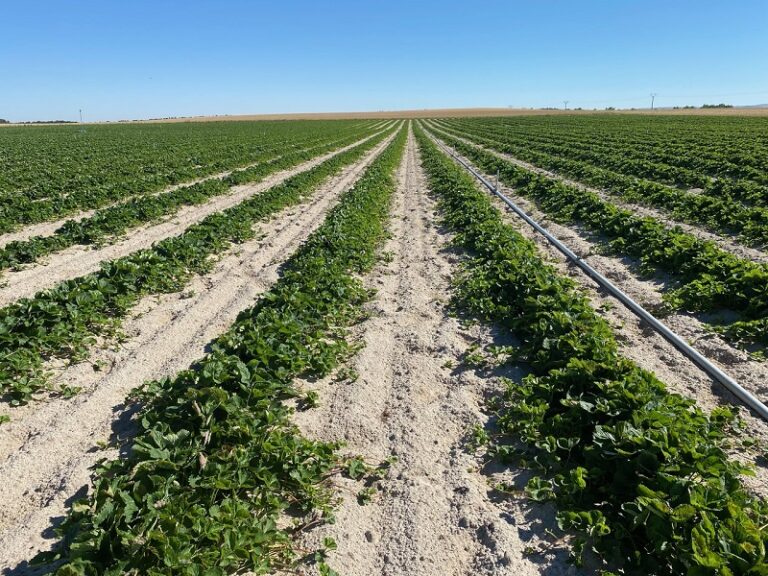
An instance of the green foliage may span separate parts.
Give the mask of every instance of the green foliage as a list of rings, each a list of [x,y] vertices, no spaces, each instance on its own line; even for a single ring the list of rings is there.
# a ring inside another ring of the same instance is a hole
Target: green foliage
[[[441,127],[484,138],[491,147],[505,150],[525,160],[583,181],[606,187],[613,193],[630,195],[633,201],[646,201],[653,204],[651,196],[658,195],[658,206],[670,201],[670,209],[681,203],[681,217],[696,218],[694,211],[684,211],[687,203],[717,212],[718,207],[730,206],[743,213],[741,204],[768,207],[768,151],[762,138],[768,122],[764,119],[748,118],[657,117],[651,120],[646,116],[623,116],[617,117],[541,117],[494,119],[456,119],[441,122]],[[689,188],[698,188],[695,194],[688,193]],[[694,195],[706,196],[698,199]]]
[[[288,532],[276,526],[281,514],[304,516],[330,514],[331,492],[324,479],[341,465],[333,444],[312,442],[302,437],[289,419],[290,411],[281,400],[297,394],[292,384],[293,378],[325,375],[346,358],[352,349],[346,341],[347,329],[362,316],[361,305],[370,295],[357,277],[374,266],[377,248],[384,242],[389,201],[395,186],[393,172],[402,155],[406,132],[402,132],[328,215],[325,222],[289,260],[283,278],[214,343],[211,354],[177,377],[148,383],[140,394],[144,404],[139,417],[140,428],[127,459],[101,462],[94,472],[94,490],[88,499],[75,503],[59,531],[64,538],[64,548],[38,560],[65,559],[58,576],[99,574],[212,575],[244,572],[267,573],[296,561]],[[324,548],[331,551],[336,543],[328,539]]]
[[[75,245],[89,245],[110,242],[130,229],[171,216],[184,207],[203,204],[214,197],[227,193],[232,186],[259,181],[270,174],[292,166],[338,147],[346,146],[364,135],[358,131],[334,141],[311,139],[299,140],[296,145],[305,147],[280,155],[284,148],[283,142],[269,143],[264,152],[252,158],[257,165],[233,172],[223,179],[212,179],[186,186],[158,195],[143,195],[100,210],[91,216],[81,220],[69,220],[50,236],[36,236],[26,240],[10,242],[0,250],[0,269],[17,267],[21,265],[38,261],[42,257]]]
[[[117,201],[160,191],[167,186],[250,164],[268,149],[280,144],[289,151],[296,141],[309,137],[329,141],[337,137],[340,130],[363,130],[374,124],[351,121],[313,121],[279,122],[234,122],[34,127],[7,127],[0,134],[0,198],[0,233],[8,232],[28,224],[61,218],[83,210],[99,208]]]
[[[702,240],[677,228],[671,228],[654,218],[638,216],[629,210],[621,209],[595,194],[541,175],[536,174],[490,153],[447,136],[440,136],[487,173],[498,173],[503,182],[515,188],[517,194],[534,199],[541,210],[562,221],[575,222],[599,234],[606,239],[614,252],[638,258],[645,267],[662,269],[678,281],[678,286],[665,295],[665,301],[670,308],[689,311],[714,311],[725,309],[737,311],[748,324],[738,325],[732,332],[724,328],[723,333],[736,339],[768,345],[768,332],[759,329],[768,315],[768,265],[755,263],[722,250],[713,242]]]
[[[374,487],[366,487],[358,492],[357,497],[357,501],[359,505],[366,505],[372,502],[377,493],[377,489]]]
[[[189,228],[182,234],[159,242],[151,248],[136,252],[126,257],[104,263],[98,272],[64,282],[31,298],[20,300],[0,310],[0,344],[5,352],[0,359],[0,393],[7,394],[14,403],[27,402],[34,393],[47,385],[47,378],[42,368],[44,359],[52,357],[79,358],[85,356],[96,335],[115,329],[117,322],[145,295],[181,291],[193,275],[207,272],[212,265],[212,256],[222,253],[234,243],[240,243],[254,236],[253,226],[284,208],[302,202],[322,182],[362,156],[388,135],[382,134],[329,159],[310,170],[298,174],[273,187],[226,210],[211,215]]]
[[[694,401],[669,392],[657,378],[620,355],[612,332],[574,285],[543,260],[533,244],[509,226],[469,176],[438,151],[421,130],[417,133],[431,190],[437,194],[444,219],[471,256],[456,286],[457,301],[469,313],[509,329],[520,342],[519,358],[527,360],[531,373],[520,382],[510,382],[494,404],[500,435],[491,449],[506,459],[515,455],[538,471],[526,488],[533,500],[556,502],[560,527],[578,534],[572,555],[578,563],[587,544],[600,555],[644,574],[732,575],[768,573],[765,546],[768,536],[768,504],[753,498],[739,481],[745,467],[727,459],[725,430],[734,415],[725,407],[706,415]]]

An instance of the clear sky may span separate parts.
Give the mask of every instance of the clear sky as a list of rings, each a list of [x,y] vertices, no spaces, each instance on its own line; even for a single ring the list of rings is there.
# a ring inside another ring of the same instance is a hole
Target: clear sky
[[[0,62],[0,117],[12,120],[76,119],[81,107],[86,121],[193,115],[320,111],[351,111],[490,106],[561,107],[566,99],[571,107],[648,107],[652,91],[659,106],[711,103],[755,104],[768,102],[768,0],[560,0],[428,0],[271,0],[8,0],[1,3]]]

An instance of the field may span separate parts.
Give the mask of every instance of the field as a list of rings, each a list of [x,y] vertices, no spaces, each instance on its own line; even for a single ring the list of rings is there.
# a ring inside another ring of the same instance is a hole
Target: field
[[[7,575],[421,574],[426,575],[642,574],[768,575],[768,423],[594,282],[486,189],[462,164],[472,167],[587,262],[762,402],[768,389],[768,116],[749,114],[504,113],[488,110],[291,119],[210,118],[215,121],[2,128],[0,135],[0,568]]]

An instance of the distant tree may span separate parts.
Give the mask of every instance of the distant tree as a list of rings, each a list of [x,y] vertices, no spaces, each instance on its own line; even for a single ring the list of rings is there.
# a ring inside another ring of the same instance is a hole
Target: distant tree
[[[702,105],[702,108],[733,108],[733,105],[725,104],[726,103],[722,103],[718,104],[706,104]]]
[[[32,121],[20,122],[23,124],[63,124],[78,123],[74,121],[62,120],[39,120],[37,121]]]
[[[0,124],[8,124],[11,122],[5,119],[0,118]]]

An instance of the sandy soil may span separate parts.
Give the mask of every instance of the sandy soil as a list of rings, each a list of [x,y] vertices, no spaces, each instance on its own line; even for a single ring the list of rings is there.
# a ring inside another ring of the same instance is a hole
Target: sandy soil
[[[31,265],[19,271],[8,271],[3,275],[0,290],[0,307],[19,299],[32,296],[41,290],[52,287],[63,281],[79,277],[98,270],[102,262],[122,257],[150,246],[156,242],[183,233],[186,229],[210,215],[234,206],[255,195],[284,181],[293,175],[309,170],[327,159],[374,137],[370,136],[355,143],[305,162],[293,168],[274,173],[256,184],[233,187],[229,193],[215,197],[205,204],[184,207],[169,219],[134,228],[116,243],[96,248],[85,246],[75,246],[51,255],[45,261]]]
[[[220,260],[212,273],[195,279],[185,292],[145,300],[124,324],[127,342],[113,350],[101,350],[94,354],[90,363],[71,366],[60,373],[59,382],[83,387],[83,391],[72,400],[54,399],[47,403],[35,403],[16,409],[2,408],[13,420],[3,425],[0,448],[0,539],[0,567],[15,575],[35,573],[24,563],[39,550],[48,549],[53,543],[50,526],[59,522],[72,496],[87,493],[90,466],[100,458],[117,454],[116,450],[98,450],[98,443],[109,441],[119,444],[132,434],[135,406],[124,403],[128,392],[147,380],[171,375],[187,367],[204,353],[206,345],[230,326],[240,311],[252,305],[254,298],[277,279],[279,266],[320,223],[341,192],[351,186],[390,141],[390,137],[358,162],[324,184],[307,203],[284,211],[260,227],[262,237],[239,246]],[[98,372],[91,366],[103,366]]]
[[[724,403],[735,405],[745,425],[747,435],[762,444],[753,451],[739,449],[733,454],[743,460],[748,460],[759,466],[756,478],[745,478],[746,484],[764,496],[768,496],[768,469],[762,455],[768,443],[768,424],[754,415],[741,405],[737,398],[703,372],[665,340],[620,303],[597,286],[577,268],[566,263],[565,257],[551,246],[546,240],[509,211],[500,200],[493,200],[510,223],[524,235],[536,242],[540,249],[561,272],[571,277],[585,290],[593,305],[612,325],[623,354],[657,375],[673,391],[695,399],[702,408],[709,410]],[[576,227],[566,227],[551,221],[530,202],[516,195],[512,189],[501,185],[501,190],[530,215],[587,262],[645,308],[652,308],[661,304],[662,292],[666,279],[661,276],[647,279],[637,276],[638,263],[628,258],[622,259],[599,254],[600,237]],[[768,364],[751,359],[747,353],[731,346],[721,338],[708,332],[700,321],[690,315],[674,314],[663,319],[668,326],[747,389],[765,402],[768,397]]]
[[[729,237],[704,230],[699,227],[674,220],[661,211],[650,207],[633,203],[624,202],[618,197],[599,189],[587,186],[577,181],[572,180],[518,159],[508,154],[498,152],[465,139],[451,134],[452,137],[483,150],[523,168],[527,170],[553,178],[574,187],[597,194],[603,199],[615,205],[631,211],[640,216],[649,216],[656,219],[670,227],[678,226],[686,232],[705,240],[709,240],[717,244],[721,248],[742,258],[763,263],[768,263],[768,254],[763,250],[745,246]],[[428,123],[429,128],[440,133],[446,133],[433,123]]]
[[[458,258],[445,249],[449,238],[437,229],[434,203],[429,199],[412,135],[398,176],[399,184],[392,210],[391,238],[385,250],[393,256],[366,280],[379,293],[370,306],[371,317],[359,329],[364,348],[351,363],[359,378],[338,383],[329,379],[304,385],[319,392],[320,406],[294,416],[299,426],[309,437],[345,441],[350,453],[361,454],[374,464],[393,454],[398,459],[368,505],[359,504],[356,495],[364,486],[347,478],[338,480],[343,497],[334,524],[315,529],[305,536],[307,548],[316,547],[329,535],[339,544],[327,563],[346,576],[394,575],[539,574],[576,574],[573,568],[565,564],[563,551],[530,555],[530,551],[546,545],[543,530],[554,525],[549,509],[526,509],[521,501],[494,498],[487,475],[480,473],[481,463],[464,449],[468,428],[488,422],[482,408],[485,396],[493,391],[496,381],[456,367],[471,343],[490,339],[477,328],[465,329],[444,310]]]

